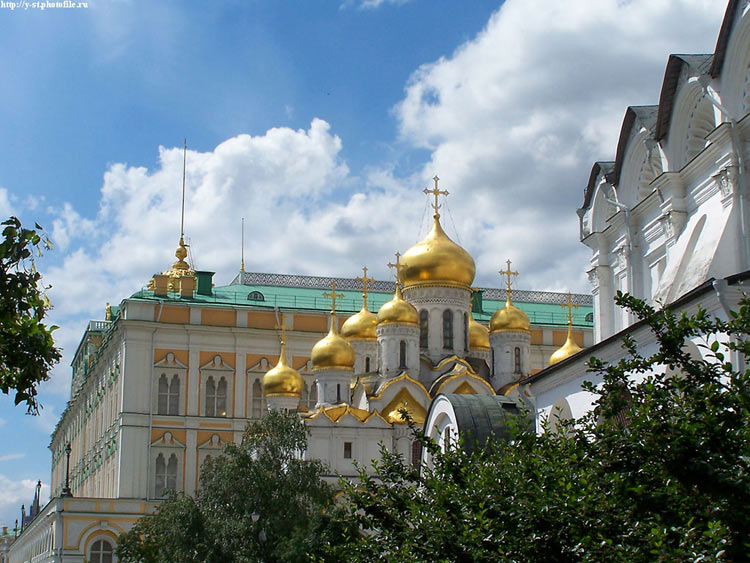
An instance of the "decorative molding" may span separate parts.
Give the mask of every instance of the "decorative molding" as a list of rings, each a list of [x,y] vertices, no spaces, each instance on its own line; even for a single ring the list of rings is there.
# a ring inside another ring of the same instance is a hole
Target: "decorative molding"
[[[330,290],[331,281],[336,281],[338,290],[348,290],[361,291],[361,283],[352,278],[323,277],[282,274],[271,274],[248,272],[240,272],[229,285],[271,286],[290,287]],[[513,289],[513,301],[532,303],[567,304],[567,293],[520,290]],[[505,301],[506,297],[505,289],[495,288],[479,288],[485,299]],[[376,281],[370,284],[371,291],[393,293],[395,289],[395,281]],[[579,294],[573,294],[573,304],[592,305],[593,301],[591,295]]]

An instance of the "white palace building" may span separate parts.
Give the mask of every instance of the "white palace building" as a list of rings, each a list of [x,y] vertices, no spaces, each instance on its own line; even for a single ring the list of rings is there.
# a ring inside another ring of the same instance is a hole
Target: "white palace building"
[[[620,357],[622,335],[630,332],[647,354],[655,342],[646,329],[612,303],[617,289],[680,311],[701,307],[724,319],[737,303],[750,267],[750,231],[747,168],[750,150],[750,8],[747,1],[730,0],[714,54],[670,56],[658,105],[627,108],[614,161],[594,163],[580,211],[580,240],[593,251],[589,274],[594,297],[514,290],[511,263],[503,270],[505,289],[474,289],[475,265],[471,256],[444,233],[438,211],[438,183],[427,193],[434,198],[434,222],[426,238],[395,258],[396,283],[367,278],[340,279],[243,272],[229,285],[214,288],[211,272],[192,270],[182,238],[172,268],[153,277],[149,286],[107,310],[106,320],[90,322],[74,358],[71,399],[52,436],[51,500],[29,521],[0,562],[113,562],[116,538],[156,507],[166,488],[196,492],[201,464],[229,442],[238,442],[247,423],[270,408],[295,409],[311,430],[307,456],[327,462],[331,478],[354,475],[354,461],[368,467],[382,444],[416,464],[424,461],[399,413],[403,407],[438,441],[469,430],[477,439],[492,431],[501,432],[502,418],[522,402],[533,409],[537,424],[581,416],[590,409],[596,397],[580,389],[582,381],[595,379],[584,363],[592,355],[611,361]],[[697,343],[687,343],[693,353],[701,354]]]

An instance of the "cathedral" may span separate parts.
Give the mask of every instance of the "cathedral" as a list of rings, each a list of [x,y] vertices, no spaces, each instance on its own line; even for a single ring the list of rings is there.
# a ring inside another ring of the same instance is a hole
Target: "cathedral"
[[[35,504],[34,516],[3,556],[10,562],[112,562],[117,537],[155,508],[167,488],[195,493],[202,463],[229,442],[239,442],[247,422],[270,409],[295,410],[311,430],[307,455],[327,462],[330,480],[355,475],[355,463],[367,469],[383,445],[415,464],[430,462],[413,441],[403,411],[441,445],[470,430],[479,438],[521,404],[532,410],[538,431],[589,412],[597,397],[580,387],[584,380],[599,381],[585,368],[591,354],[613,363],[622,357],[622,337],[632,335],[644,356],[655,351],[655,340],[644,325],[613,304],[618,289],[682,313],[702,307],[710,314],[728,319],[750,277],[750,246],[747,165],[750,154],[750,6],[747,1],[730,0],[713,54],[670,55],[657,105],[627,107],[613,161],[595,162],[578,212],[580,241],[591,250],[591,296],[516,290],[511,262],[501,272],[505,288],[474,288],[475,260],[446,234],[441,223],[438,181],[428,193],[435,214],[427,237],[393,259],[394,281],[372,280],[365,269],[358,279],[240,272],[229,285],[214,286],[212,271],[197,271],[187,262],[188,250],[181,236],[172,268],[153,276],[148,287],[106,309],[106,319],[90,321],[74,356],[71,398],[52,436],[51,500]],[[691,354],[703,354],[700,341],[684,344]],[[741,367],[745,359],[735,355],[730,361]]]
[[[476,267],[472,256],[448,236],[441,225],[438,178],[433,189],[425,190],[434,210],[432,226],[423,240],[396,257],[391,266],[395,281],[372,280],[364,267],[361,276],[353,279],[240,272],[228,286],[214,286],[213,272],[197,270],[188,262],[188,248],[181,235],[172,266],[149,281],[148,286],[106,310],[105,320],[91,321],[74,356],[70,400],[52,436],[52,500],[26,526],[11,550],[9,561],[56,561],[61,552],[66,561],[111,561],[118,536],[155,508],[168,488],[193,494],[199,486],[200,466],[210,457],[220,454],[225,443],[240,442],[247,422],[274,408],[297,412],[311,431],[305,456],[324,461],[330,472],[324,477],[334,485],[340,476],[355,477],[358,467],[370,468],[383,446],[418,465],[423,454],[402,414],[405,410],[416,425],[423,425],[439,397],[481,397],[481,410],[496,427],[506,411],[517,411],[519,400],[531,406],[517,384],[561,356],[593,343],[591,296],[515,290],[510,260],[502,272],[506,289],[473,287]],[[435,426],[444,437],[464,429],[442,417]]]

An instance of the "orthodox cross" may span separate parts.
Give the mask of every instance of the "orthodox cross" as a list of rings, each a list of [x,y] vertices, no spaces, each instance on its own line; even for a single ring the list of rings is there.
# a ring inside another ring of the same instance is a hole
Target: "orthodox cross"
[[[394,263],[388,262],[387,266],[392,269],[395,269],[396,274],[396,282],[397,286],[399,284],[399,280],[398,279],[402,266],[400,263],[400,258],[401,254],[398,252],[395,253],[396,258],[396,262]]]
[[[336,298],[344,298],[344,294],[336,293],[336,282],[332,280],[331,285],[332,289],[331,293],[323,293],[323,297],[331,299],[331,313],[335,315],[336,309]]]
[[[438,202],[439,195],[443,195],[447,196],[450,193],[446,190],[438,190],[438,184],[439,179],[436,175],[433,179],[435,184],[434,188],[431,190],[426,188],[422,191],[427,195],[432,194],[436,200],[432,206],[434,210],[436,215],[439,215],[438,211],[441,206]]]
[[[568,326],[572,328],[572,312],[573,308],[577,308],[580,306],[577,304],[572,304],[572,294],[568,291],[567,298],[567,303],[561,304],[561,307],[568,309],[567,313],[568,319]]]
[[[506,290],[508,297],[512,291],[511,288],[512,280],[511,276],[518,276],[518,271],[512,271],[510,265],[511,267],[511,260],[506,260],[507,267],[505,271],[501,271],[497,272],[507,278],[506,283]]]
[[[368,278],[367,273],[368,269],[365,265],[363,268],[363,276],[354,279],[358,281],[362,281],[363,285],[363,295],[364,307],[367,308],[368,287],[368,283],[376,281],[372,278]]]

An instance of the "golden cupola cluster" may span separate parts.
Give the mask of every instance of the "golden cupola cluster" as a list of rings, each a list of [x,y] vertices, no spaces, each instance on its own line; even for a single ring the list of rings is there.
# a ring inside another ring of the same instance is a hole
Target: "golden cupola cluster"
[[[489,329],[485,326],[475,320],[471,314],[469,314],[469,348],[472,350],[490,350]]]
[[[400,285],[397,281],[396,286],[396,290],[392,299],[381,306],[378,312],[377,319],[378,325],[395,324],[418,326],[419,322],[419,316],[415,307],[403,299]]]
[[[398,278],[405,289],[413,286],[436,285],[444,285],[470,288],[475,276],[476,270],[475,262],[469,253],[450,239],[443,229],[440,220],[438,199],[439,195],[448,195],[448,191],[440,191],[437,186],[439,178],[435,176],[435,186],[433,190],[424,189],[425,194],[432,194],[436,200],[432,206],[434,210],[433,223],[431,230],[423,240],[410,248],[401,257],[401,263],[398,269]]]
[[[300,397],[304,385],[302,375],[287,363],[285,343],[282,339],[280,355],[277,365],[264,374],[262,381],[263,392],[266,397],[277,397],[281,396]]]

